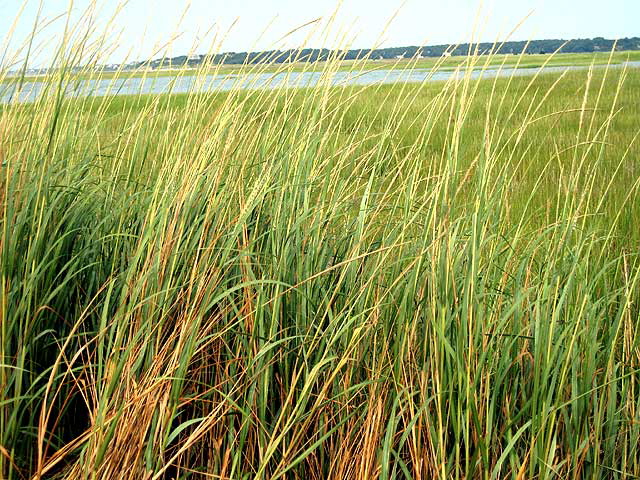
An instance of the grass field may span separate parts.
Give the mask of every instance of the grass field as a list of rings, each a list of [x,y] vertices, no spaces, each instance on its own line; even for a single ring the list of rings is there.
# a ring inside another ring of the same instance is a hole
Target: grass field
[[[392,68],[397,69],[436,69],[440,71],[449,71],[464,66],[470,61],[477,62],[474,57],[454,56],[455,57],[385,60],[350,60],[311,63],[300,62],[287,64],[242,65],[227,65],[205,66],[198,68],[182,68],[149,70],[105,71],[80,72],[74,77],[86,79],[137,78],[147,78],[170,77],[178,75],[185,76],[208,74],[215,75],[240,75],[258,71],[262,73],[289,72],[320,72],[328,68],[332,71],[363,71]],[[486,66],[505,67],[536,68],[542,66],[565,66],[618,65],[628,61],[633,62],[640,61],[640,51],[624,51],[611,54],[606,52],[577,54],[495,55],[485,57],[481,63]],[[26,81],[41,81],[46,75],[27,75],[22,78]],[[17,71],[13,76],[19,76]]]
[[[0,275],[0,477],[58,479],[435,479],[627,479],[640,477],[640,228],[640,116],[640,70],[595,69],[557,75],[363,87],[234,91],[223,94],[65,99],[52,79],[50,94],[29,105],[3,106],[0,111]]]

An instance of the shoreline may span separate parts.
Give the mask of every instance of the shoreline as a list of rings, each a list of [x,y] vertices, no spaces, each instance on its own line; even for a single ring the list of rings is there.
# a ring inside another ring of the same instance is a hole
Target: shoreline
[[[626,62],[640,61],[640,51],[626,51],[626,52],[575,54],[539,54],[479,56],[433,57],[418,59],[388,60],[370,60],[361,61],[347,60],[339,62],[293,63],[274,64],[222,65],[208,67],[147,70],[92,71],[71,73],[70,77],[79,80],[96,80],[142,78],[170,78],[182,76],[213,75],[240,75],[270,73],[291,73],[322,72],[326,70],[364,72],[385,68],[402,69],[435,69],[441,72],[453,71],[470,62],[474,62],[474,68],[497,67],[510,68],[563,67],[599,65],[621,65]],[[0,85],[21,79],[25,82],[33,82],[55,76],[56,72],[32,75],[6,74],[0,81]]]

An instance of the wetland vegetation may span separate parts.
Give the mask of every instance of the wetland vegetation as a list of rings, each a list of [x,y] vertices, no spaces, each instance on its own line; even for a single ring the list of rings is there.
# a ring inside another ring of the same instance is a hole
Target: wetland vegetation
[[[470,76],[433,83],[218,92],[211,94],[66,98],[61,92],[73,75],[62,72],[47,78],[48,92],[33,103],[2,105],[0,114],[0,477],[10,479],[397,479],[494,479],[637,478],[640,473],[640,144],[640,69],[586,69],[582,71],[509,78],[475,79]],[[466,57],[467,66],[504,61],[500,58]]]

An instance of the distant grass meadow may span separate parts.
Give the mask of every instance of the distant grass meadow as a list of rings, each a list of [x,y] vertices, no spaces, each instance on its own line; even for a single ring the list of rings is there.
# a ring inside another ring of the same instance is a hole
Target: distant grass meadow
[[[284,71],[289,72],[322,72],[328,67],[333,71],[367,71],[392,68],[397,69],[435,69],[440,72],[454,70],[474,60],[463,56],[442,57],[390,59],[381,60],[370,58],[358,60],[348,60],[321,62],[293,62],[284,64],[268,63],[257,66],[253,64],[237,65],[205,65],[191,68],[183,67],[149,69],[143,66],[137,70],[123,70],[107,71],[99,68],[91,71],[81,71],[72,76],[87,79],[136,78],[154,78],[184,75],[223,74],[227,75],[246,74],[256,71],[263,73]],[[619,65],[625,62],[640,62],[640,51],[620,51],[618,52],[527,54],[522,55],[496,54],[484,59],[481,66],[508,68],[516,65],[520,68],[537,68],[543,66],[580,66],[587,67],[593,65]],[[24,75],[24,81],[38,81],[44,75]],[[12,71],[12,76],[19,76],[20,70]]]
[[[258,90],[183,95],[65,98],[63,93],[75,56],[61,58],[61,72],[45,79],[50,88],[36,103],[0,105],[0,479],[24,479],[627,479],[640,478],[640,70],[595,68],[563,74],[364,87]],[[494,65],[497,59],[469,56],[466,65]],[[341,67],[338,61],[323,65],[327,77]],[[3,73],[3,82],[21,82]]]

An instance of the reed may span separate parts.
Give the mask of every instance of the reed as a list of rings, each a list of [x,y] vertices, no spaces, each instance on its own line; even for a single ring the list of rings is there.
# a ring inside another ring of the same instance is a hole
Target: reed
[[[468,75],[449,82],[338,88],[327,81],[312,89],[243,90],[244,72],[231,92],[69,98],[63,93],[78,59],[78,46],[61,52],[59,73],[44,80],[47,92],[32,103],[0,106],[0,266],[0,477],[10,479],[226,479],[637,478],[640,474],[639,234],[635,225],[640,216],[638,147],[640,74],[637,69],[592,69],[574,73],[477,80]],[[471,55],[467,66],[491,65],[492,58]],[[338,59],[323,66],[326,79],[341,68]],[[23,81],[3,74],[5,86]]]

